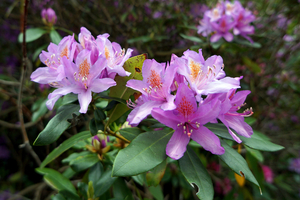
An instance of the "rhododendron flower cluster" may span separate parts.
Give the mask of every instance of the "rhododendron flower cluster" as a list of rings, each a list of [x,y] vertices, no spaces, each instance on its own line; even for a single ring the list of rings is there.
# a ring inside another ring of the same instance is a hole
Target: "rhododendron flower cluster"
[[[217,4],[215,8],[212,9],[205,12],[204,17],[200,22],[200,25],[196,28],[198,28],[198,34],[201,34],[206,37],[211,34],[210,41],[212,42],[216,42],[222,37],[228,42],[232,41],[234,37],[233,35],[240,35],[245,38],[251,42],[253,42],[249,35],[254,33],[254,27],[249,24],[254,21],[255,17],[252,12],[244,8],[239,1],[234,1],[234,3],[227,1],[222,1]]]
[[[219,119],[227,127],[229,132],[236,142],[240,143],[242,142],[232,129],[236,131],[236,133],[245,137],[250,137],[253,133],[252,128],[244,121],[244,117],[249,116],[253,113],[250,108],[241,113],[237,112],[244,104],[246,98],[250,91],[240,91],[236,93],[236,89],[240,87],[240,77],[233,78],[227,77],[223,69],[224,65],[221,57],[214,55],[205,60],[200,49],[198,53],[190,50],[184,52],[182,57],[172,56],[170,64],[166,66],[149,59],[144,62],[142,69],[143,80],[129,80],[126,86],[141,92],[141,96],[137,99],[135,103],[130,102],[130,106],[134,108],[128,117],[129,124],[133,125],[137,125],[150,114],[158,121],[175,130],[166,148],[166,152],[168,156],[174,159],[181,159],[191,138],[198,143],[206,150],[219,155],[223,154],[225,151],[221,145],[218,137],[204,125],[210,122],[217,123]]]
[[[48,52],[44,51],[40,55],[40,60],[47,66],[36,69],[31,75],[31,80],[41,84],[48,84],[58,89],[49,94],[47,104],[48,109],[52,109],[55,103],[60,97],[69,93],[78,94],[78,99],[81,107],[79,112],[86,113],[89,105],[92,99],[92,92],[99,93],[117,84],[114,80],[115,75],[126,76],[130,75],[130,73],[125,71],[122,67],[125,61],[130,57],[132,50],[128,48],[127,52],[116,43],[112,43],[108,40],[109,34],[98,35],[95,39],[86,28],[82,27],[79,36],[79,43],[75,41],[74,36],[68,36],[63,38],[58,45],[51,43],[48,47]]]

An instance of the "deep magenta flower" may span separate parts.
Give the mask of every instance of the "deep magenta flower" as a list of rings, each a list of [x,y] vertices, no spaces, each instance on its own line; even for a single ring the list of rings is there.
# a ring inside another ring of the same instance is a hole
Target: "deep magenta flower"
[[[138,91],[142,93],[142,94],[137,101],[137,105],[135,107],[131,112],[128,117],[129,124],[136,125],[150,114],[152,109],[156,107],[159,107],[164,110],[172,110],[176,107],[174,103],[175,96],[171,94],[171,90],[170,89],[173,82],[174,76],[176,72],[177,66],[175,63],[169,66],[165,70],[165,65],[159,63],[154,60],[148,59],[144,61],[142,69],[143,81],[133,79],[128,81],[126,86]]]
[[[203,126],[207,123],[213,120],[218,116],[220,109],[220,101],[216,99],[206,104],[200,104],[198,108],[194,93],[188,86],[184,84],[180,84],[177,91],[175,101],[176,109],[171,111],[165,111],[158,108],[154,108],[151,113],[154,118],[160,122],[171,128],[175,130],[170,140],[167,145],[166,150],[166,154],[173,159],[177,160],[181,158],[186,150],[186,147],[189,142],[191,138],[202,146],[205,150],[209,151],[214,154],[220,155],[225,152],[224,148],[220,145],[220,141],[218,137],[212,132],[207,128]]]
[[[224,68],[223,61],[222,57],[214,55],[205,60],[202,55],[202,51],[203,50],[199,49],[199,53],[189,50],[185,51],[183,57],[177,59],[178,65],[180,66],[178,69],[178,73],[182,75],[186,78],[189,83],[191,88],[197,95],[197,100],[201,102],[201,95],[205,95],[209,94],[229,92],[228,91],[233,88],[240,88],[240,77],[237,78],[225,77],[225,73],[223,69]]]
[[[98,78],[103,69],[106,67],[106,59],[103,57],[99,57],[97,61],[92,65],[90,57],[91,52],[85,49],[78,54],[75,63],[69,60],[64,56],[62,60],[65,70],[66,79],[63,80],[58,87],[60,87],[48,95],[47,107],[51,110],[58,98],[69,93],[73,93],[78,94],[78,98],[80,106],[79,112],[83,113],[87,113],[88,106],[92,99],[92,92],[98,93],[106,90],[116,84],[114,80],[109,78],[104,78],[100,79]]]
[[[49,9],[43,9],[41,13],[42,19],[45,24],[49,24],[54,25],[56,23],[57,19],[57,17],[55,11],[51,8],[47,8]]]

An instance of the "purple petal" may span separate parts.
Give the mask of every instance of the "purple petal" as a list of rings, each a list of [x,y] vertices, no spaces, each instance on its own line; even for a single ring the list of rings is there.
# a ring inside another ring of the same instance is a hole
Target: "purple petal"
[[[188,134],[184,134],[182,128],[178,128],[173,134],[167,145],[166,150],[166,154],[173,159],[176,160],[180,159],[184,154],[186,150],[186,147],[190,140],[190,138],[186,135]]]
[[[176,110],[184,116],[187,117],[197,111],[197,104],[194,93],[193,92],[188,86],[182,83],[182,84],[179,85],[176,95],[175,104],[177,108]]]
[[[91,90],[88,89],[88,90],[82,92],[78,94],[78,98],[80,106],[80,108],[79,112],[82,113],[86,113],[88,109],[88,107],[92,99]]]
[[[47,84],[53,82],[55,82],[58,75],[58,72],[55,70],[48,67],[39,67],[32,73],[30,77],[32,82],[33,81],[42,84]]]
[[[233,40],[233,36],[230,32],[226,32],[223,36],[227,42],[231,42]]]
[[[106,90],[111,87],[116,85],[116,83],[113,79],[107,78],[103,78],[101,79],[97,79],[93,80],[89,86],[90,90],[96,93],[99,93]]]
[[[161,102],[153,101],[149,101],[139,106],[136,106],[131,112],[128,116],[128,120],[130,125],[136,126],[137,125],[150,114],[153,108],[158,107],[161,105]]]
[[[250,125],[249,125],[245,122],[244,121],[244,117],[240,116],[234,116],[226,115],[225,113],[224,118],[227,122],[229,127],[235,130],[238,134],[248,138],[253,134],[253,131]]]
[[[232,137],[237,143],[241,143],[242,141],[229,127],[229,126],[226,120],[225,120],[223,115],[222,115],[220,116],[219,117],[219,118],[226,127],[227,127],[228,131]]]
[[[161,109],[157,108],[153,108],[151,113],[152,117],[159,121],[160,123],[164,124],[169,127],[170,127],[175,130],[176,129],[178,124],[181,123],[181,117],[177,115],[175,115],[173,111],[164,111]]]
[[[222,36],[221,34],[217,33],[215,33],[215,34],[211,36],[210,41],[213,43],[218,41]]]
[[[207,128],[203,126],[201,126],[191,134],[191,138],[202,146],[205,150],[209,151],[214,154],[219,155],[224,154],[225,150],[221,145],[220,142],[219,138],[212,132]]]
[[[142,89],[147,88],[148,88],[148,86],[145,82],[138,80],[132,79],[128,81],[127,82],[126,87],[128,87],[138,91],[145,95],[147,95],[149,94]]]

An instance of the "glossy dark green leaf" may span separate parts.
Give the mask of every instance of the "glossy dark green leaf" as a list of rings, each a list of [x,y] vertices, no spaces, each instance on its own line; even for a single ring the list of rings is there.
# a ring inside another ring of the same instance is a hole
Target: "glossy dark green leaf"
[[[43,29],[39,28],[30,28],[26,30],[25,35],[26,38],[25,39],[26,42],[31,42],[36,40],[42,36],[43,34],[47,33],[47,31]],[[18,42],[20,42],[20,44],[23,40],[23,33],[20,33],[18,37]]]
[[[179,160],[179,164],[181,171],[183,175],[190,184],[194,187],[194,183],[198,188],[198,190],[196,194],[201,200],[209,200],[213,199],[214,193],[214,191],[211,178],[198,156],[196,154],[191,147],[187,146],[187,150],[182,158]]]
[[[63,105],[69,104],[75,102],[77,99],[78,101],[78,95],[76,94],[70,93],[68,94],[63,97],[62,104]]]
[[[111,174],[112,171],[109,167],[103,174],[101,177],[101,179],[95,184],[96,186],[94,187],[95,193],[95,197],[98,197],[105,193],[112,185],[115,181],[116,181],[117,177],[112,177]]]
[[[41,117],[47,113],[48,109],[46,105],[46,103],[48,99],[46,99],[40,103],[38,109],[34,112],[33,112],[31,121],[33,122],[37,120]]]
[[[163,161],[167,157],[165,149],[166,149],[166,145],[171,137],[173,130],[162,130],[160,131],[152,131],[143,133],[139,135],[125,148],[120,151],[119,152],[115,160],[113,167],[113,176],[131,176],[139,174],[147,171],[152,169]]]
[[[50,38],[53,43],[58,45],[59,43],[62,39],[62,38],[57,31],[53,28],[52,29],[50,33]]]
[[[88,155],[86,154],[90,154],[90,152],[88,151],[83,151],[79,153],[74,152],[76,153],[73,153],[66,158],[62,160],[62,163],[70,163],[70,162],[78,157]]]
[[[260,186],[256,179],[249,168],[247,163],[245,159],[235,150],[228,145],[225,141],[221,139],[221,144],[224,148],[225,149],[225,153],[221,155],[218,155],[220,159],[224,161],[233,171],[241,176],[244,176],[246,179],[255,184],[260,188]]]
[[[97,135],[98,131],[98,129],[96,123],[95,118],[94,118],[90,120],[89,127],[91,135],[93,136]]]
[[[136,127],[133,127],[129,128],[120,129],[120,131],[119,131],[121,135],[130,141],[131,141],[136,137],[142,132],[142,130]]]
[[[65,199],[70,200],[81,200],[81,199],[78,195],[71,192],[67,190],[62,190],[58,192],[60,193],[58,194],[61,194]]]
[[[209,123],[204,126],[206,127],[210,130],[215,134],[216,134],[216,135],[229,140],[233,140],[234,142],[234,140],[230,134],[229,133],[227,128],[224,124],[220,123],[215,124],[211,123]]]
[[[48,184],[55,189],[59,191],[67,190],[76,196],[78,196],[75,188],[69,179],[68,179],[61,174],[57,171],[49,168],[37,168],[36,171],[40,174],[44,175],[44,178],[47,184]]]
[[[204,42],[199,38],[194,36],[189,36],[184,34],[180,34],[181,37],[188,40],[199,43],[200,43]]]
[[[245,146],[246,150],[254,157],[258,160],[258,161],[263,162],[264,159],[262,153],[259,151],[255,149],[253,149],[249,147]]]
[[[55,159],[59,156],[64,152],[80,141],[84,140],[90,137],[91,137],[91,135],[89,131],[86,131],[79,133],[66,140],[60,145],[51,152],[45,159],[41,164],[40,167],[41,168],[45,167],[46,165]]]
[[[133,198],[131,190],[129,189],[125,182],[122,178],[116,178],[118,179],[114,182],[113,187],[113,193],[115,198],[131,200],[134,200],[134,198]]]
[[[146,174],[144,173],[140,174],[139,174],[135,176],[132,176],[132,179],[137,183],[142,186],[143,186],[146,181]]]
[[[146,177],[147,185],[150,186],[155,186],[155,187],[159,184],[163,177],[164,176],[167,164],[167,159],[164,160],[164,161],[152,169],[147,172]]]
[[[80,156],[70,162],[70,165],[73,170],[77,172],[87,169],[92,166],[98,162],[100,162],[98,157],[97,154],[93,153],[88,154],[83,156]]]
[[[67,119],[71,119],[73,118],[72,114],[74,113],[78,115],[79,115],[79,109],[80,109],[79,105],[69,104],[60,107],[57,113],[48,123],[44,130],[39,134],[34,143],[34,145],[45,145],[50,144],[58,139],[63,132],[70,126],[70,124],[67,120]]]

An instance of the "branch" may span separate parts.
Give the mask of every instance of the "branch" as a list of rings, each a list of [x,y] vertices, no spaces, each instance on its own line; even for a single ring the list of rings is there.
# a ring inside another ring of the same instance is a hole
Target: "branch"
[[[18,108],[18,112],[20,124],[21,129],[24,143],[19,146],[21,147],[25,147],[26,149],[32,156],[35,160],[38,165],[42,164],[39,158],[35,152],[33,150],[29,142],[28,136],[25,128],[23,116],[22,103],[22,93],[24,82],[24,78],[26,71],[26,61],[27,59],[26,44],[25,40],[26,36],[26,24],[28,8],[28,0],[24,0],[24,10],[22,14],[23,21],[22,28],[23,35],[22,52],[23,58],[22,63],[23,63],[20,81],[18,96],[18,103],[17,101]]]
[[[0,84],[9,85],[14,86],[18,86],[21,84],[19,82],[9,81],[4,80],[0,79]]]

